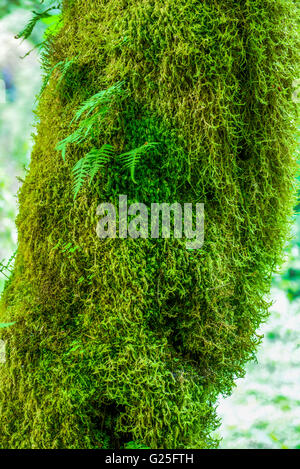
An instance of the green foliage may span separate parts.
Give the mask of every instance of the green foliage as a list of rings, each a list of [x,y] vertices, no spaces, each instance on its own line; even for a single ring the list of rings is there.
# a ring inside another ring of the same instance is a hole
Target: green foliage
[[[65,160],[67,146],[71,144],[79,144],[87,140],[94,138],[97,131],[110,110],[114,100],[118,95],[123,94],[123,83],[120,82],[107,89],[97,93],[83,103],[77,111],[70,125],[74,122],[79,122],[78,127],[74,132],[57,144],[56,149],[62,152],[63,159]]]
[[[12,323],[0,323],[0,329],[3,328],[1,329],[9,327],[15,324],[15,322],[10,322]]]
[[[103,90],[86,100],[77,111],[74,118],[71,123],[74,121],[79,121],[85,115],[85,119],[92,113],[97,110],[96,116],[105,117],[111,106],[112,101],[115,97],[123,92],[123,86],[124,82],[119,82],[107,89]]]
[[[90,185],[94,178],[101,168],[105,166],[112,156],[114,152],[113,146],[104,144],[100,149],[94,148],[83,158],[78,161],[73,168],[74,183],[73,186],[74,200],[82,187],[87,178],[89,180]]]
[[[104,144],[100,149],[94,148],[75,164],[72,170],[74,179],[73,187],[74,199],[75,200],[85,181],[88,179],[90,185],[101,168],[105,167],[114,154],[114,148],[110,145]],[[159,143],[145,143],[143,146],[132,150],[126,153],[122,154],[118,157],[124,166],[126,168],[130,170],[132,180],[136,185],[135,174],[135,170],[142,156],[149,150]]]
[[[137,166],[141,159],[150,149],[154,147],[159,144],[155,142],[149,143],[146,142],[143,146],[134,149],[128,152],[119,155],[119,158],[124,166],[126,168],[130,170],[131,177],[133,182],[136,184],[135,175],[135,171]]]
[[[16,251],[9,259],[5,264],[3,259],[0,263],[0,273],[8,279],[9,279],[10,274],[12,273],[13,263],[15,259],[16,253]]]
[[[57,244],[53,247],[53,250],[58,249],[61,253],[65,253],[69,255],[69,257],[72,256],[78,249],[80,252],[80,247],[76,245],[75,247],[73,244],[74,243],[65,243],[60,239]]]
[[[63,140],[57,145],[56,149],[61,151],[63,159],[65,160],[67,144],[78,144],[95,137],[95,131],[104,124],[104,120],[111,107],[113,99],[118,95],[123,94],[123,83],[118,83],[94,95],[83,103],[76,113],[71,123],[80,121],[79,127],[70,135]],[[73,168],[74,183],[73,187],[74,201],[85,180],[89,177],[90,185],[94,178],[99,171],[111,158],[114,152],[113,146],[105,143],[100,149],[94,148],[83,158],[78,161]],[[146,142],[144,145],[122,154],[118,157],[124,167],[130,170],[132,180],[135,184],[135,170],[142,157],[158,143],[150,143]],[[72,64],[72,60],[64,63],[61,80]],[[58,63],[55,68],[63,63]]]
[[[44,77],[43,83],[41,88],[40,95],[41,96],[45,89],[54,71],[58,69],[60,73],[60,76],[57,82],[57,89],[61,83],[74,63],[76,59],[70,59],[72,60],[65,59],[67,60],[61,61],[59,62],[47,71],[45,76]]]
[[[119,448],[136,441],[150,448],[216,448],[219,442],[212,434],[219,423],[214,409],[219,394],[230,394],[236,378],[243,376],[245,363],[252,358],[261,339],[256,329],[268,317],[268,294],[272,273],[280,260],[289,229],[294,199],[296,108],[291,99],[293,81],[298,72],[297,8],[292,0],[217,1],[169,0],[164,2],[148,0],[133,2],[108,0],[104,2],[74,0],[65,3],[62,29],[49,45],[49,63],[54,64],[77,57],[58,90],[56,77],[53,73],[38,105],[39,124],[31,165],[19,195],[20,213],[18,217],[19,245],[13,278],[6,288],[0,306],[0,319],[16,321],[15,327],[0,332],[8,344],[7,363],[0,367],[0,448]],[[97,224],[96,209],[100,200],[115,203],[119,194],[128,194],[128,202],[204,202],[206,214],[205,243],[200,251],[186,251],[184,239],[98,239],[95,230]],[[74,205],[71,181],[73,167],[93,148],[99,149],[107,142],[118,152],[141,147],[141,142],[160,142],[139,157],[139,184],[132,184],[128,174],[114,157],[87,192],[82,189]],[[70,257],[51,247],[58,238],[81,247]],[[126,83],[126,92],[109,93],[113,83]],[[63,152],[64,164],[55,148]]]
[[[28,39],[32,33],[36,25],[39,21],[43,19],[47,19],[51,16],[49,12],[53,10],[57,10],[60,6],[52,6],[54,7],[50,7],[45,10],[41,12],[33,11],[33,15],[32,17],[23,30],[18,34],[16,36],[17,39],[23,38],[24,39]]]
[[[62,21],[62,17],[61,13],[57,13],[53,15],[50,15],[47,17],[42,18],[42,23],[46,25],[47,27],[44,33],[44,36],[45,40],[46,40],[59,33],[60,30],[63,24]],[[60,6],[59,4],[58,6],[53,8],[53,9],[57,9],[61,7]]]
[[[139,442],[132,441],[125,444],[124,449],[151,449],[151,448],[146,446]]]

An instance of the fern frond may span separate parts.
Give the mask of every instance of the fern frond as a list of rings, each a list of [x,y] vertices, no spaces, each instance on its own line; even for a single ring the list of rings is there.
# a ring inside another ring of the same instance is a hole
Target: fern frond
[[[76,113],[70,124],[70,125],[75,121],[77,122],[84,117],[79,124],[78,128],[71,134],[57,144],[56,149],[62,152],[62,157],[65,161],[66,149],[69,144],[79,144],[83,141],[94,136],[94,129],[99,127],[99,125],[110,109],[113,99],[119,94],[123,93],[123,82],[119,82],[105,90],[104,90],[94,95],[82,104]]]
[[[0,328],[5,328],[10,327],[15,324],[15,322],[11,322],[9,323],[0,323]]]
[[[14,260],[16,255],[16,250],[14,253],[7,262],[8,263],[4,264],[4,258],[0,263],[0,274],[4,275],[8,280],[9,278],[9,276],[12,272],[12,264]]]
[[[114,153],[114,149],[111,145],[105,144],[99,149],[93,148],[86,156],[87,159],[88,157],[90,168],[89,173],[89,177],[90,179],[89,184],[91,184],[94,178],[100,169],[100,168],[104,166]]]
[[[0,274],[1,274],[7,278],[8,280],[9,278],[6,272],[5,273],[6,268],[5,270],[5,266],[1,261],[0,264]]]
[[[45,42],[46,41],[47,41],[58,34],[63,25],[63,20],[62,22],[63,16],[61,12],[60,13],[51,15],[47,18],[43,18],[42,21],[47,27],[44,33]],[[60,8],[59,4],[56,8]]]
[[[13,262],[15,259],[17,251],[15,251],[9,259],[6,266],[7,269],[11,269],[11,266]]]
[[[87,118],[97,107],[101,107],[99,110],[100,113],[105,115],[108,109],[112,99],[123,92],[123,89],[122,89],[124,82],[119,82],[107,89],[101,91],[85,101],[77,111],[71,123],[71,125],[74,121],[78,121],[85,113]]]
[[[78,245],[74,245],[72,242],[64,243],[60,238],[58,242],[52,249],[53,250],[61,249],[60,250],[60,252],[64,254],[67,254],[70,259],[76,251],[80,252],[81,250],[81,249]]]
[[[60,7],[56,6],[53,6],[41,12],[32,11],[33,15],[33,16],[22,31],[15,36],[16,39],[21,39],[19,38],[27,39],[32,33],[36,25],[40,20],[44,18],[49,18],[51,15],[48,13],[52,10],[58,9]]]
[[[78,161],[75,165],[72,170],[74,179],[73,187],[74,199],[75,200],[79,192],[87,179],[89,178],[89,184],[91,184],[96,174],[97,174],[101,167],[104,167],[108,160],[113,156],[114,150],[112,146],[104,144],[100,149],[94,148],[84,157]]]
[[[75,200],[84,183],[88,176],[89,172],[89,162],[87,158],[85,157],[79,160],[75,165],[72,170],[74,179],[73,188],[74,200]]]
[[[62,152],[62,157],[65,162],[66,150],[68,145],[74,143],[79,143],[81,142],[83,138],[82,137],[81,129],[77,129],[77,130],[68,136],[57,144],[56,149],[57,150]]]
[[[75,58],[68,60],[70,59],[64,59],[66,60],[62,62],[61,61],[59,66],[61,74],[61,75],[58,81],[57,86],[59,86],[62,81],[71,67],[74,63],[77,58],[76,56]]]
[[[153,143],[146,143],[140,147],[134,149],[128,152],[119,155],[119,159],[120,159],[124,167],[130,170],[131,177],[133,182],[137,184],[136,180],[135,179],[135,170],[141,159],[146,153],[160,143],[156,142],[151,142]]]
[[[42,95],[53,73],[56,69],[60,69],[61,75],[57,83],[57,89],[67,73],[75,61],[75,59],[70,59],[72,60],[65,59],[67,60],[61,61],[59,62],[50,69],[46,74],[43,81],[40,93],[40,97]]]
[[[56,149],[62,152],[62,157],[65,162],[66,149],[69,144],[79,144],[85,140],[88,136],[92,134],[93,128],[97,120],[96,117],[98,116],[93,116],[81,122],[77,130],[76,130],[71,134],[57,144]]]

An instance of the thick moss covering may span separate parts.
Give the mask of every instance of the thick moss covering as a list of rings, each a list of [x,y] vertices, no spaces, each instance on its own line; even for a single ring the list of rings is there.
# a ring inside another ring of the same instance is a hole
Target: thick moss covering
[[[0,322],[16,322],[1,333],[7,342],[7,363],[0,366],[0,448],[119,448],[131,441],[153,448],[209,448],[218,446],[211,433],[217,425],[214,407],[217,395],[230,393],[235,378],[243,375],[245,362],[251,358],[260,340],[255,331],[268,314],[265,294],[269,291],[271,275],[280,260],[294,203],[294,143],[296,110],[291,98],[298,60],[297,14],[296,2],[289,0],[203,0],[77,0],[64,3],[62,28],[50,46],[46,60],[51,76],[40,100],[38,130],[29,173],[20,193],[19,245],[14,273],[2,298]],[[117,202],[119,194],[127,194],[130,202],[205,202],[205,242],[202,250],[186,251],[184,239],[98,239],[96,209],[100,202]],[[135,172],[136,185],[116,157],[101,169],[91,185],[85,184],[74,201],[72,190],[72,166],[94,147],[111,144],[117,154],[139,147],[148,141],[161,143],[143,157]],[[57,144],[77,129],[74,114],[87,99],[121,81],[124,91],[109,104],[109,110],[83,142],[68,145],[64,162]],[[60,61],[66,65],[54,68]]]

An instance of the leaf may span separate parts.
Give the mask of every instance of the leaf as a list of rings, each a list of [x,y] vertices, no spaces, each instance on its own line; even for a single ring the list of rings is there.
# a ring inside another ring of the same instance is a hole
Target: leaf
[[[113,97],[117,95],[122,93],[122,89],[124,82],[119,82],[105,90],[103,90],[89,98],[89,99],[85,101],[77,111],[71,123],[71,125],[73,121],[77,121],[86,113],[86,117],[92,113],[98,106],[102,106],[102,113],[106,113],[108,109],[106,106],[109,105]],[[101,113],[101,108],[100,111]]]
[[[0,323],[0,328],[6,328],[11,326],[15,324],[15,322],[10,322],[12,323]]]
[[[72,247],[72,243],[67,243],[63,248],[61,252],[66,252],[67,250],[70,251],[68,250]]]
[[[100,168],[104,166],[114,153],[114,149],[111,145],[105,144],[99,149],[94,148],[88,153],[86,157],[88,158],[90,167],[89,172],[89,177],[90,179],[89,184],[91,184],[94,178],[100,169]]]
[[[57,35],[63,25],[62,19],[62,15],[60,12],[59,14],[49,15],[49,17],[44,18],[43,17],[42,22],[48,26],[44,34],[44,38],[47,39],[51,36]]]
[[[83,185],[88,178],[90,179],[89,183],[91,184],[96,174],[97,174],[101,167],[104,167],[107,162],[111,157],[115,151],[111,145],[104,144],[100,149],[94,148],[83,158],[78,161],[73,168],[74,183],[73,185],[74,201],[77,196]]]
[[[9,278],[8,274],[10,274],[12,273],[12,265],[11,265],[14,260],[16,255],[16,250],[13,255],[10,258],[6,264],[2,263],[4,262],[4,258],[0,263],[0,273],[6,277],[8,280]]]
[[[33,16],[22,31],[14,37],[17,39],[24,38],[22,39],[27,39],[32,33],[38,21],[44,18],[49,18],[51,15],[49,13],[51,10],[58,9],[58,7],[53,6],[41,12],[32,11],[33,15]]]
[[[160,143],[154,142],[151,143],[146,143],[142,146],[134,149],[128,152],[119,155],[119,158],[123,164],[124,167],[129,169],[131,174],[132,181],[136,184],[137,184],[136,180],[135,179],[135,170],[141,159],[146,153]]]
[[[85,157],[81,159],[74,165],[73,170],[72,169],[74,179],[73,188],[74,200],[75,200],[85,181],[88,176],[89,163],[87,158]]]
[[[56,150],[61,151],[63,160],[65,161],[67,145],[72,144],[79,144],[89,138],[90,140],[94,135],[94,130],[99,128],[99,122],[103,121],[110,109],[114,98],[119,94],[123,93],[123,82],[119,82],[107,89],[99,92],[91,97],[82,104],[75,114],[75,115],[70,124],[71,125],[75,122],[82,121],[78,124],[78,128],[71,134],[57,144]]]
[[[62,157],[64,161],[66,161],[65,160],[67,145],[72,144],[77,144],[81,143],[84,139],[85,136],[88,131],[88,129],[84,129],[83,125],[80,128],[64,139],[57,144],[56,149],[57,150],[62,152]]]
[[[70,59],[72,60],[66,59],[65,60],[59,62],[55,65],[48,71],[44,77],[41,89],[39,96],[41,96],[45,89],[55,69],[60,69],[61,75],[57,83],[57,88],[58,88],[68,71],[75,61],[77,57],[74,59]]]

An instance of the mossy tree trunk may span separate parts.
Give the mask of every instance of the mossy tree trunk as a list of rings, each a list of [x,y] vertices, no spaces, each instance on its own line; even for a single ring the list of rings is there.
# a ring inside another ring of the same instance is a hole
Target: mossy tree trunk
[[[255,330],[268,315],[265,294],[269,291],[271,275],[279,262],[289,226],[294,196],[294,161],[295,106],[291,98],[296,71],[298,43],[295,2],[290,0],[219,1],[175,0],[66,0],[63,10],[63,28],[51,41],[44,61],[51,77],[41,96],[38,113],[40,119],[29,172],[19,196],[20,212],[18,217],[19,245],[15,268],[1,301],[1,322],[16,322],[1,333],[7,344],[7,363],[0,366],[0,448],[119,448],[131,441],[152,448],[209,448],[218,446],[211,433],[216,428],[215,405],[217,395],[230,393],[235,378],[243,375],[245,362],[252,357],[259,340]],[[96,209],[100,202],[117,202],[119,194],[126,194],[131,202],[205,203],[205,242],[202,250],[186,251],[184,239],[99,239],[96,234]],[[73,118],[83,102],[121,82],[124,93],[114,96],[105,109],[93,107],[94,124],[88,134],[67,146],[65,161],[56,145],[77,130],[83,120]],[[106,144],[114,148],[115,156],[102,166],[90,185],[84,184],[74,201],[72,190],[72,167],[92,149]],[[144,154],[135,170],[135,183],[116,155],[158,141],[159,145]]]

